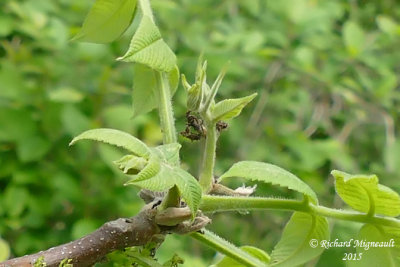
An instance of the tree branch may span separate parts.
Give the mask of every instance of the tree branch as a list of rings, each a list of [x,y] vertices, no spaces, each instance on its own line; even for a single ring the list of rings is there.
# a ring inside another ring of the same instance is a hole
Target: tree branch
[[[107,254],[114,250],[121,249],[126,247],[144,245],[152,240],[153,236],[161,233],[160,229],[155,222],[154,218],[156,214],[156,209],[145,209],[135,216],[130,218],[120,218],[116,220],[108,222],[92,233],[79,239],[66,244],[51,248],[45,251],[34,254],[8,260],[0,264],[0,267],[4,267],[19,266],[24,267],[32,266],[36,262],[38,258],[43,256],[47,266],[58,266],[63,259],[72,259],[73,266],[90,266],[99,261]]]
[[[13,259],[0,263],[0,267],[11,267],[15,266],[24,267],[31,267],[40,257],[44,257],[44,261],[47,267],[57,267],[62,260],[66,259],[70,259],[74,267],[91,266],[95,263],[100,261],[107,254],[115,250],[122,249],[128,247],[144,245],[151,241],[158,242],[162,242],[164,235],[169,233],[186,234],[200,230],[212,221],[200,212],[199,212],[193,221],[187,219],[191,219],[191,212],[188,207],[176,208],[168,208],[162,211],[157,211],[156,207],[160,200],[156,200],[147,204],[140,213],[133,217],[129,218],[120,218],[116,220],[108,222],[92,233],[77,240],[33,254]]]

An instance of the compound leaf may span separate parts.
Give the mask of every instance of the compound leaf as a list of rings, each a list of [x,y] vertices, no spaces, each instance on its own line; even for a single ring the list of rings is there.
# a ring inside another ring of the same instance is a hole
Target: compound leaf
[[[186,202],[191,211],[193,216],[194,216],[197,210],[201,200],[202,192],[201,188],[197,180],[190,174],[179,167],[175,166],[171,166],[165,163],[160,163],[160,170],[152,177],[147,179],[141,180],[136,179],[141,175],[135,176],[131,180],[126,183],[127,185],[131,184],[141,188],[159,192],[167,190],[176,185],[182,197]]]
[[[141,181],[149,179],[155,176],[159,172],[161,168],[161,164],[159,159],[157,156],[153,155],[151,155],[149,160],[147,164],[139,173],[135,178],[135,181]]]
[[[132,96],[134,116],[137,116],[149,112],[155,108],[157,108],[158,99],[159,95],[158,91],[159,89],[159,85],[157,81],[157,71],[148,67],[148,66],[141,64],[135,64],[133,74],[134,78]],[[167,74],[168,76],[170,93],[171,97],[173,96],[176,91],[179,81],[179,70],[177,66],[176,66]]]
[[[137,0],[96,0],[96,1],[86,18],[80,31],[72,40],[75,40],[96,43],[105,43],[112,42],[123,34],[129,26],[133,18]]]
[[[202,194],[201,188],[197,180],[189,173],[179,167],[179,150],[181,145],[177,143],[163,145],[151,149],[152,153],[149,162],[143,170],[138,175],[134,175],[132,179],[125,184],[131,184],[141,188],[153,191],[165,191],[176,185],[179,191],[180,195],[186,202],[191,211],[193,216],[195,215],[201,200]]]
[[[145,168],[145,167],[148,162],[146,159],[132,155],[126,155],[124,156],[118,160],[114,161],[114,165],[115,163],[121,171],[122,170],[125,174],[138,174],[138,172]]]
[[[303,264],[318,256],[323,252],[324,248],[319,245],[321,240],[329,240],[329,235],[328,222],[326,218],[320,216],[316,216],[304,213],[295,212],[285,227],[281,238],[272,252],[271,257],[271,266],[277,266],[281,267],[286,266],[298,266]],[[312,247],[314,243],[317,247]]]
[[[358,211],[374,214],[380,214],[394,217],[400,215],[400,198],[398,193],[387,187],[379,184],[378,177],[375,175],[363,175],[359,174],[355,175],[351,175],[340,171],[335,170],[331,172],[335,179],[335,187],[338,194],[347,204]]]
[[[237,116],[241,113],[242,109],[257,96],[257,92],[253,94],[245,97],[234,99],[228,99],[218,102],[214,107],[212,111],[212,117],[214,121],[224,120],[228,120]]]
[[[150,154],[150,149],[143,142],[127,133],[118,130],[105,128],[100,128],[98,129],[94,129],[86,131],[79,135],[74,138],[70,143],[71,146],[77,142],[77,141],[86,139],[91,140],[99,141],[120,147],[126,149],[136,155],[141,157],[148,158]]]
[[[181,146],[179,143],[173,143],[169,144],[161,145],[151,149],[153,153],[157,154],[159,158],[166,162],[167,163],[174,166],[178,166],[180,161],[179,154],[179,153]]]
[[[135,34],[132,39],[127,53],[123,56],[117,59],[126,62],[134,62],[143,64],[153,69],[160,71],[168,72],[172,71],[176,64],[176,56],[164,41],[161,36],[160,31],[154,23],[148,16],[144,15]]]
[[[247,179],[269,183],[286,187],[290,188],[289,189],[297,191],[309,197],[312,201],[316,203],[318,202],[317,197],[314,191],[306,184],[296,176],[289,172],[275,165],[270,164],[261,162],[249,161],[243,161],[234,164],[229,170],[220,177],[220,181],[224,180],[231,177],[241,177]]]

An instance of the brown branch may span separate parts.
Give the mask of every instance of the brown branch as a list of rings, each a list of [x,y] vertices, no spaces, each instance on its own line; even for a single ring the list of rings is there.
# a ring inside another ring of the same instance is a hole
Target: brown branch
[[[162,242],[164,235],[169,233],[186,234],[199,230],[212,221],[199,211],[197,215],[193,221],[187,219],[191,219],[191,212],[188,207],[176,208],[168,208],[160,212],[153,206],[158,204],[158,200],[147,204],[140,213],[133,217],[129,218],[120,218],[116,220],[108,222],[92,233],[77,240],[37,253],[13,259],[0,263],[0,267],[11,267],[15,266],[24,267],[31,267],[42,256],[47,267],[57,267],[63,259],[70,259],[74,267],[86,266],[90,266],[104,258],[106,254],[118,249],[122,249],[127,247],[144,245],[151,241],[155,241]]]
[[[8,260],[4,262],[0,263],[0,267],[18,266],[25,267],[30,267],[36,262],[38,258],[43,256],[47,266],[58,266],[61,261],[67,258],[72,260],[73,266],[90,266],[99,261],[107,254],[114,250],[121,249],[126,247],[144,245],[152,240],[153,236],[161,233],[160,229],[155,222],[154,218],[156,214],[156,209],[145,209],[135,216],[130,218],[122,218],[108,222],[92,233],[79,239],[66,244],[51,248],[45,251],[34,254]]]

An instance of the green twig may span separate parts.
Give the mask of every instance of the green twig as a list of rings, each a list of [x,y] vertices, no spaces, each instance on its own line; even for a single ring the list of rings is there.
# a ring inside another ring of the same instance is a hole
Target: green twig
[[[168,144],[177,142],[176,130],[175,125],[174,117],[171,100],[171,95],[170,91],[168,78],[166,73],[160,72],[156,72],[157,85],[159,89],[159,104],[158,102],[160,122],[163,135],[163,144]],[[160,206],[161,210],[165,209],[169,207],[176,207],[180,204],[179,192],[175,186],[169,190]]]
[[[400,220],[389,217],[384,217],[376,215],[372,216],[368,214],[354,211],[347,211],[329,208],[322,206],[299,200],[282,199],[272,198],[244,197],[214,196],[206,195],[203,196],[200,208],[203,212],[213,212],[232,211],[249,210],[272,209],[295,211],[310,213],[321,216],[333,218],[341,220],[372,224],[400,228]]]
[[[212,188],[214,180],[214,169],[216,153],[217,132],[216,127],[214,122],[206,122],[205,126],[207,131],[206,139],[206,143],[204,149],[200,176],[199,177],[199,182],[203,190],[204,194],[208,193]]]
[[[220,237],[209,231],[204,228],[204,233],[200,233],[196,232],[191,234],[190,236],[195,239],[199,241],[221,253],[228,256],[238,262],[246,266],[253,267],[262,267],[267,265],[263,263],[256,258],[250,255],[234,245]]]
[[[160,72],[156,72],[157,85],[159,89],[159,112],[161,127],[163,135],[163,143],[168,144],[177,142],[176,131],[174,121],[174,116],[171,101],[171,96],[168,79],[166,73]]]

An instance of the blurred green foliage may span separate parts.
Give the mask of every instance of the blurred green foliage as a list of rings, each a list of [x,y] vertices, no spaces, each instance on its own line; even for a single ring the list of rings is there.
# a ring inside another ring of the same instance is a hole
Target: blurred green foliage
[[[153,0],[152,4],[164,39],[176,52],[181,73],[193,78],[198,55],[203,51],[208,60],[210,79],[214,79],[226,61],[232,61],[220,91],[221,97],[240,97],[256,91],[260,95],[222,135],[218,147],[217,175],[239,160],[259,160],[279,165],[305,180],[318,194],[322,204],[339,208],[343,205],[334,195],[333,178],[328,176],[331,169],[339,169],[352,173],[362,172],[378,174],[382,183],[399,191],[400,155],[399,124],[400,93],[399,89],[400,5],[393,0],[380,1],[254,0],[245,1],[231,0],[220,1],[202,0]],[[142,204],[134,188],[121,186],[126,179],[110,163],[121,156],[119,151],[107,146],[84,143],[68,148],[71,138],[89,128],[110,127],[129,132],[152,146],[162,142],[156,112],[132,118],[131,102],[132,65],[114,61],[126,51],[134,29],[130,29],[120,40],[108,45],[99,45],[67,42],[79,30],[79,26],[93,1],[63,0],[10,0],[0,2],[0,236],[10,244],[12,255],[18,256],[47,248],[83,236],[109,219],[136,214]],[[228,214],[214,215],[212,229],[237,245],[255,245],[269,252],[276,243],[289,214],[277,212],[256,212],[246,215]],[[170,236],[157,254],[164,262],[175,252],[186,260],[186,266],[207,266],[215,254],[186,237]],[[183,143],[182,158],[194,175],[198,172],[200,145],[180,138]],[[335,221],[332,237],[347,240],[355,236],[360,225]],[[174,99],[178,130],[183,131],[186,97],[180,87]],[[338,248],[325,251],[316,266],[325,266],[333,261],[340,267],[343,251]],[[256,195],[290,196],[291,192],[266,186],[259,186]]]

